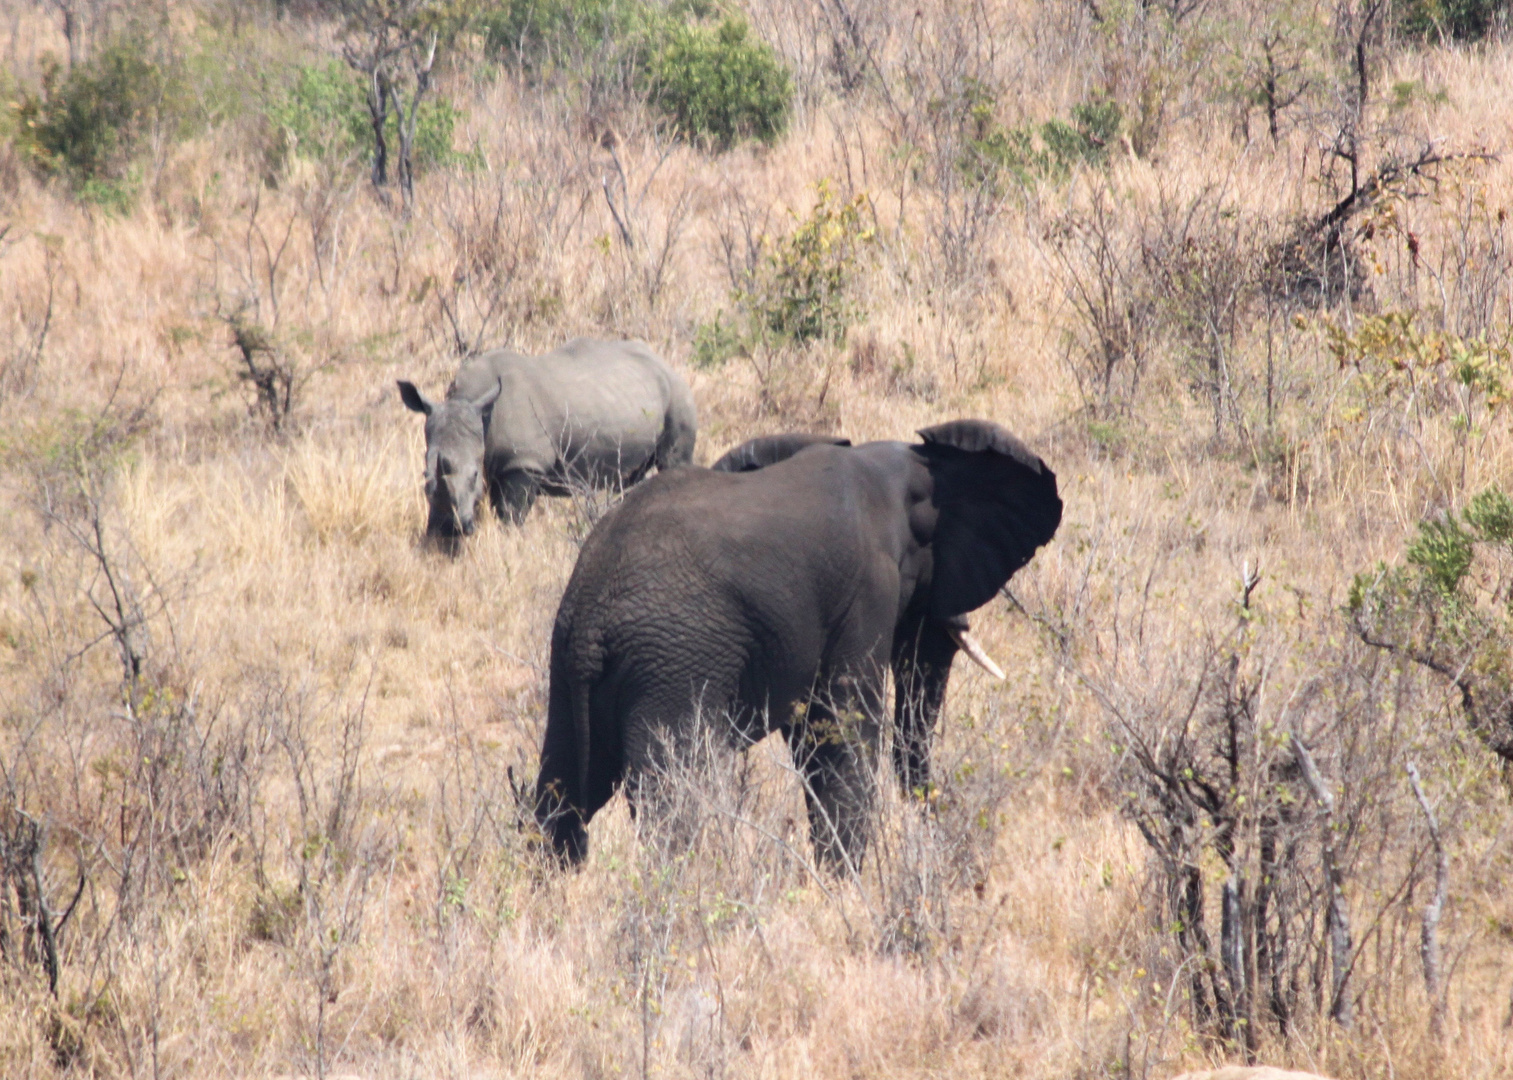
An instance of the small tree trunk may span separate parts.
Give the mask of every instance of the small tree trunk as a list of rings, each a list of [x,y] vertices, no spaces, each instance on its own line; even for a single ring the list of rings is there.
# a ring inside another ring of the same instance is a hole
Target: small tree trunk
[[[1326,922],[1329,937],[1332,974],[1330,1017],[1343,1028],[1349,1029],[1353,1023],[1353,1004],[1351,1000],[1349,983],[1353,961],[1353,947],[1348,908],[1344,894],[1344,877],[1337,860],[1334,841],[1334,798],[1306,747],[1294,733],[1290,741],[1307,784],[1323,812],[1321,844],[1328,899]]]
[[[390,89],[397,117],[400,143],[399,162],[399,179],[404,208],[407,215],[414,209],[414,144],[420,106],[431,85],[431,76],[437,45],[437,36],[433,33],[422,60],[417,53],[413,64],[416,81],[415,90],[407,113],[398,87],[391,85]]]
[[[1267,114],[1269,135],[1275,150],[1279,140],[1278,107],[1278,87],[1277,68],[1273,48],[1273,40],[1269,37],[1262,40],[1262,46],[1266,64],[1266,69],[1262,81],[1262,95]]]
[[[1276,885],[1280,871],[1277,855],[1277,831],[1279,823],[1275,818],[1266,817],[1260,823],[1260,884],[1257,891],[1256,914],[1256,976],[1254,994],[1259,994],[1263,983],[1269,987],[1269,1008],[1281,1034],[1285,1039],[1290,1033],[1290,1008],[1283,987],[1283,976],[1288,964],[1287,913]],[[1275,915],[1275,933],[1271,930],[1273,911]]]
[[[374,138],[374,153],[372,167],[372,182],[375,187],[387,186],[388,181],[388,156],[386,134],[386,123],[389,105],[388,80],[384,78],[380,70],[376,66],[370,75],[368,91],[368,105]]]
[[[1224,882],[1222,893],[1221,957],[1231,997],[1237,1041],[1244,1047],[1247,1064],[1254,1064],[1256,1044],[1251,1006],[1250,982],[1247,976],[1247,938],[1244,916],[1246,885],[1244,878],[1235,872]]]
[[[1442,980],[1441,953],[1437,932],[1446,901],[1448,884],[1448,856],[1442,841],[1438,822],[1422,788],[1416,763],[1409,762],[1406,768],[1414,794],[1426,819],[1436,859],[1434,896],[1422,915],[1420,952],[1423,967],[1426,991],[1429,1000],[1431,1036],[1438,1042],[1443,1042],[1446,1034],[1446,1004]]]
[[[1196,959],[1191,978],[1195,1026],[1201,1030],[1208,1028],[1212,1020],[1212,1011],[1209,1002],[1205,976],[1212,961],[1205,927],[1201,872],[1196,865],[1182,868],[1180,880],[1179,918],[1182,929],[1179,933],[1179,941],[1184,947],[1184,953]]]

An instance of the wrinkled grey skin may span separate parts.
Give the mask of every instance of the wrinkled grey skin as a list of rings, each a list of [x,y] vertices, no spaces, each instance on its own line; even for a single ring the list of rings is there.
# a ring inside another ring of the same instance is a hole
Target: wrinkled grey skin
[[[544,356],[528,357],[505,350],[494,350],[464,362],[443,402],[430,401],[411,382],[398,382],[404,404],[426,416],[427,536],[453,545],[476,527],[476,505],[486,489],[498,515],[517,524],[525,519],[538,494],[568,495],[577,487],[612,488],[632,485],[655,468],[665,470],[691,462],[696,440],[696,410],[686,383],[641,342],[577,339]]]
[[[858,866],[868,843],[874,769],[890,670],[894,681],[894,767],[906,792],[929,783],[929,747],[966,614],[987,602],[1056,532],[1062,511],[1054,473],[1004,429],[988,421],[962,420],[922,430],[922,443],[880,442],[851,447],[806,438],[757,440],[735,463],[762,463],[746,471],[678,470],[643,483],[600,520],[584,545],[556,616],[551,647],[549,700],[536,797],[537,820],[565,862],[580,861],[587,850],[586,824],[623,782],[633,805],[649,796],[666,754],[694,745],[701,730],[723,730],[736,745],[782,730],[806,782],[812,838],[821,861],[835,869]]]
[[[790,457],[801,449],[818,444],[848,447],[853,444],[846,438],[813,434],[788,433],[754,438],[729,450],[711,466],[712,471],[740,473],[754,471]]]

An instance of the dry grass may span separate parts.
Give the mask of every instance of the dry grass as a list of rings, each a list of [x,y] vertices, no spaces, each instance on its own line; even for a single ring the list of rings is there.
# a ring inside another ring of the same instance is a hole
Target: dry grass
[[[89,881],[61,942],[57,996],[22,936],[0,941],[0,1071],[9,1076],[539,1075],[1160,1077],[1243,1055],[1196,1023],[1159,866],[1127,811],[1134,781],[1111,707],[1155,718],[1232,624],[1242,565],[1263,571],[1243,674],[1265,685],[1268,724],[1304,723],[1283,707],[1308,679],[1366,669],[1336,614],[1354,572],[1399,553],[1418,520],[1511,475],[1506,411],[1459,430],[1448,408],[1416,420],[1336,365],[1321,326],[1397,308],[1469,310],[1443,283],[1481,281],[1488,329],[1506,337],[1512,284],[1505,250],[1455,255],[1513,199],[1507,162],[1466,165],[1376,229],[1370,296],[1327,312],[1269,311],[1255,290],[1230,346],[1236,377],[1219,436],[1176,322],[1154,322],[1138,399],[1090,408],[1075,375],[1087,333],[1048,237],[1107,182],[1116,236],[1135,260],[1182,205],[1232,206],[1262,233],[1324,207],[1316,130],[1300,124],[1276,147],[1229,137],[1231,106],[1176,100],[1158,151],[997,206],[964,272],[938,250],[946,211],[904,100],[836,93],[805,27],[826,25],[808,4],[756,3],[754,22],[787,50],[801,81],[796,127],[775,147],[711,156],[679,146],[651,176],[662,149],[632,112],[618,146],[649,244],[625,251],[600,191],[608,159],[569,97],[513,77],[447,76],[484,167],[422,176],[415,219],[404,223],[361,182],[297,171],[275,190],[231,132],[163,148],[130,215],[107,216],[18,166],[0,198],[0,350],[5,545],[0,546],[0,830],[14,837],[20,809],[47,823],[43,884],[55,914]],[[888,796],[878,849],[857,881],[816,876],[784,751],[772,742],[698,780],[693,853],[639,832],[618,801],[595,820],[589,864],[568,876],[539,864],[510,785],[530,777],[543,720],[549,627],[580,538],[584,507],[545,499],[519,530],[487,518],[455,561],[421,547],[420,428],[393,391],[396,376],[444,387],[461,337],[538,351],[576,334],[641,336],[688,374],[701,410],[700,461],[750,435],[800,424],[889,439],[953,416],[991,416],[1027,438],[1057,471],[1068,512],[1059,537],[1012,586],[1022,609],[996,601],[975,616],[980,638],[1014,676],[1002,687],[959,668],[941,740],[949,781],[934,817]],[[1359,944],[1356,1025],[1343,1032],[1312,1002],[1284,1038],[1270,1021],[1258,1035],[1262,1060],[1349,1076],[1488,1078],[1509,1072],[1509,807],[1503,781],[1433,682],[1381,669],[1395,743],[1325,712],[1306,714],[1339,771],[1374,753],[1416,756],[1441,804],[1451,846],[1449,1054],[1432,1042],[1415,948],[1426,838],[1401,774],[1330,771],[1356,807],[1351,899]],[[694,330],[728,300],[721,235],[739,198],[782,228],[824,178],[871,199],[879,229],[857,282],[864,319],[846,346],[796,350],[780,364],[689,370]],[[149,640],[141,683],[123,696],[121,659],[89,596],[102,596],[99,560],[38,509],[38,483],[71,424],[143,403],[151,423],[95,478],[105,554],[128,574]],[[1003,87],[1005,121],[1064,115],[1107,60],[1072,8],[982,4],[1001,49],[956,62]],[[1463,150],[1500,138],[1513,105],[1512,53],[1501,45],[1400,55],[1393,73],[1430,89],[1393,122]],[[272,438],[238,382],[224,311],[251,303],[307,378],[291,432]],[[0,26],[13,73],[24,82],[62,41],[44,9],[13,3]],[[886,63],[941,75],[952,51],[912,50],[881,4],[865,16]],[[975,24],[953,5],[924,5],[937,45]],[[254,226],[291,239],[276,270],[247,236]],[[1216,939],[1219,872],[1204,865]]]

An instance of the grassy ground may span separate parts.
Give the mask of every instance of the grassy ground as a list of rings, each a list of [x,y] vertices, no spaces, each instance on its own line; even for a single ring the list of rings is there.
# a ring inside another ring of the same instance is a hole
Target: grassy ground
[[[1251,1037],[1260,1060],[1349,1076],[1489,1078],[1509,1071],[1508,804],[1498,769],[1433,677],[1353,642],[1340,610],[1354,573],[1398,557],[1419,522],[1508,477],[1513,443],[1496,396],[1436,375],[1407,390],[1389,360],[1342,364],[1328,344],[1395,310],[1465,339],[1507,339],[1509,166],[1499,159],[1448,161],[1396,189],[1351,225],[1363,283],[1327,305],[1275,299],[1257,275],[1288,229],[1342,197],[1325,96],[1297,111],[1274,146],[1254,111],[1170,86],[1159,140],[971,208],[932,122],[930,81],[992,74],[1004,125],[1064,116],[1092,84],[1132,85],[1116,48],[1078,9],[986,5],[868,12],[886,88],[840,95],[813,46],[814,9],[754,3],[750,17],[795,69],[799,108],[780,142],[716,155],[659,140],[644,113],[628,106],[605,122],[570,91],[479,62],[443,74],[474,161],[422,173],[409,220],[367,184],[363,168],[296,159],[270,178],[252,126],[227,123],[147,148],[132,209],[106,213],[0,146],[0,422],[5,450],[0,586],[0,825],[11,851],[42,827],[36,875],[12,858],[0,900],[0,1062],[6,1075],[895,1075],[1156,1076],[1246,1056],[1244,1032],[1202,1014],[1193,974],[1217,987],[1223,882],[1262,883],[1261,816],[1240,813],[1239,861],[1226,866],[1212,840],[1218,813],[1185,825],[1212,941],[1198,950],[1165,861],[1139,830],[1160,805],[1134,751],[1183,731],[1208,755],[1210,715],[1243,698],[1254,731],[1226,793],[1278,805],[1295,841],[1287,871],[1292,958],[1286,1026],[1252,986]],[[757,433],[801,427],[888,439],[952,417],[989,416],[1024,437],[1057,471],[1067,511],[1060,535],[973,624],[1011,679],[958,668],[940,738],[947,779],[933,817],[888,796],[878,848],[858,881],[831,880],[811,869],[797,785],[774,741],[698,780],[700,841],[691,855],[638,832],[618,801],[593,823],[591,860],[575,875],[543,869],[520,828],[512,784],[530,783],[543,720],[549,623],[596,504],[545,499],[518,530],[488,519],[455,561],[422,548],[421,429],[393,388],[401,376],[439,393],[457,364],[457,338],[539,351],[577,334],[643,337],[689,378],[701,411],[700,463]],[[691,366],[698,327],[733,305],[727,257],[754,230],[780,238],[812,214],[820,181],[867,208],[848,293],[858,317],[845,343],[778,344],[712,368]],[[1365,170],[1432,137],[1444,153],[1499,148],[1513,110],[1510,53],[1499,45],[1383,53]],[[1410,759],[1424,772],[1449,852],[1444,1046],[1432,1032],[1417,937],[1432,887],[1432,844],[1402,769]],[[1330,1021],[1321,840],[1336,836],[1353,936],[1350,1027]],[[264,328],[297,381],[293,408],[277,433],[238,377],[235,314]],[[50,11],[11,3],[0,32],[17,86],[66,49]],[[259,15],[221,32],[227,66],[257,65],[321,34]],[[1341,805],[1332,829],[1285,764],[1288,731],[1309,739]],[[59,939],[56,994],[26,916],[38,883],[53,922],[80,895]],[[634,248],[624,244],[603,189],[623,173]]]

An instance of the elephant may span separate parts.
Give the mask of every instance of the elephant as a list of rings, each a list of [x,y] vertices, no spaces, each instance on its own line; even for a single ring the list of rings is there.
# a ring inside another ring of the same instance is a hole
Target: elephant
[[[655,468],[665,471],[692,462],[698,418],[688,385],[642,342],[578,338],[543,356],[529,357],[501,349],[481,354],[463,363],[443,401],[432,401],[407,380],[397,382],[405,406],[426,416],[425,484],[428,503],[427,537],[453,546],[476,527],[476,506],[486,488],[498,516],[517,524],[524,520],[539,493],[566,495],[578,487],[612,488],[633,485]]]
[[[907,793],[929,786],[930,744],[957,650],[1003,677],[972,635],[965,615],[986,603],[1057,532],[1062,508],[1054,473],[1007,430],[988,420],[957,420],[920,430],[920,443],[885,441],[852,446],[800,438],[756,440],[743,459],[766,462],[747,471],[679,470],[648,480],[600,520],[584,543],[557,612],[551,639],[548,705],[533,809],[544,836],[564,863],[579,863],[587,854],[587,823],[622,785],[634,809],[654,793],[658,769],[712,726],[737,747],[780,729],[805,781],[811,837],[819,862],[835,871],[857,868],[866,850],[888,671],[894,679],[893,768]]]
[[[849,447],[852,443],[846,438],[822,435],[789,433],[775,436],[763,436],[752,439],[731,449],[710,466],[712,470],[723,472],[748,472],[757,470],[785,459],[810,445],[822,444]]]

